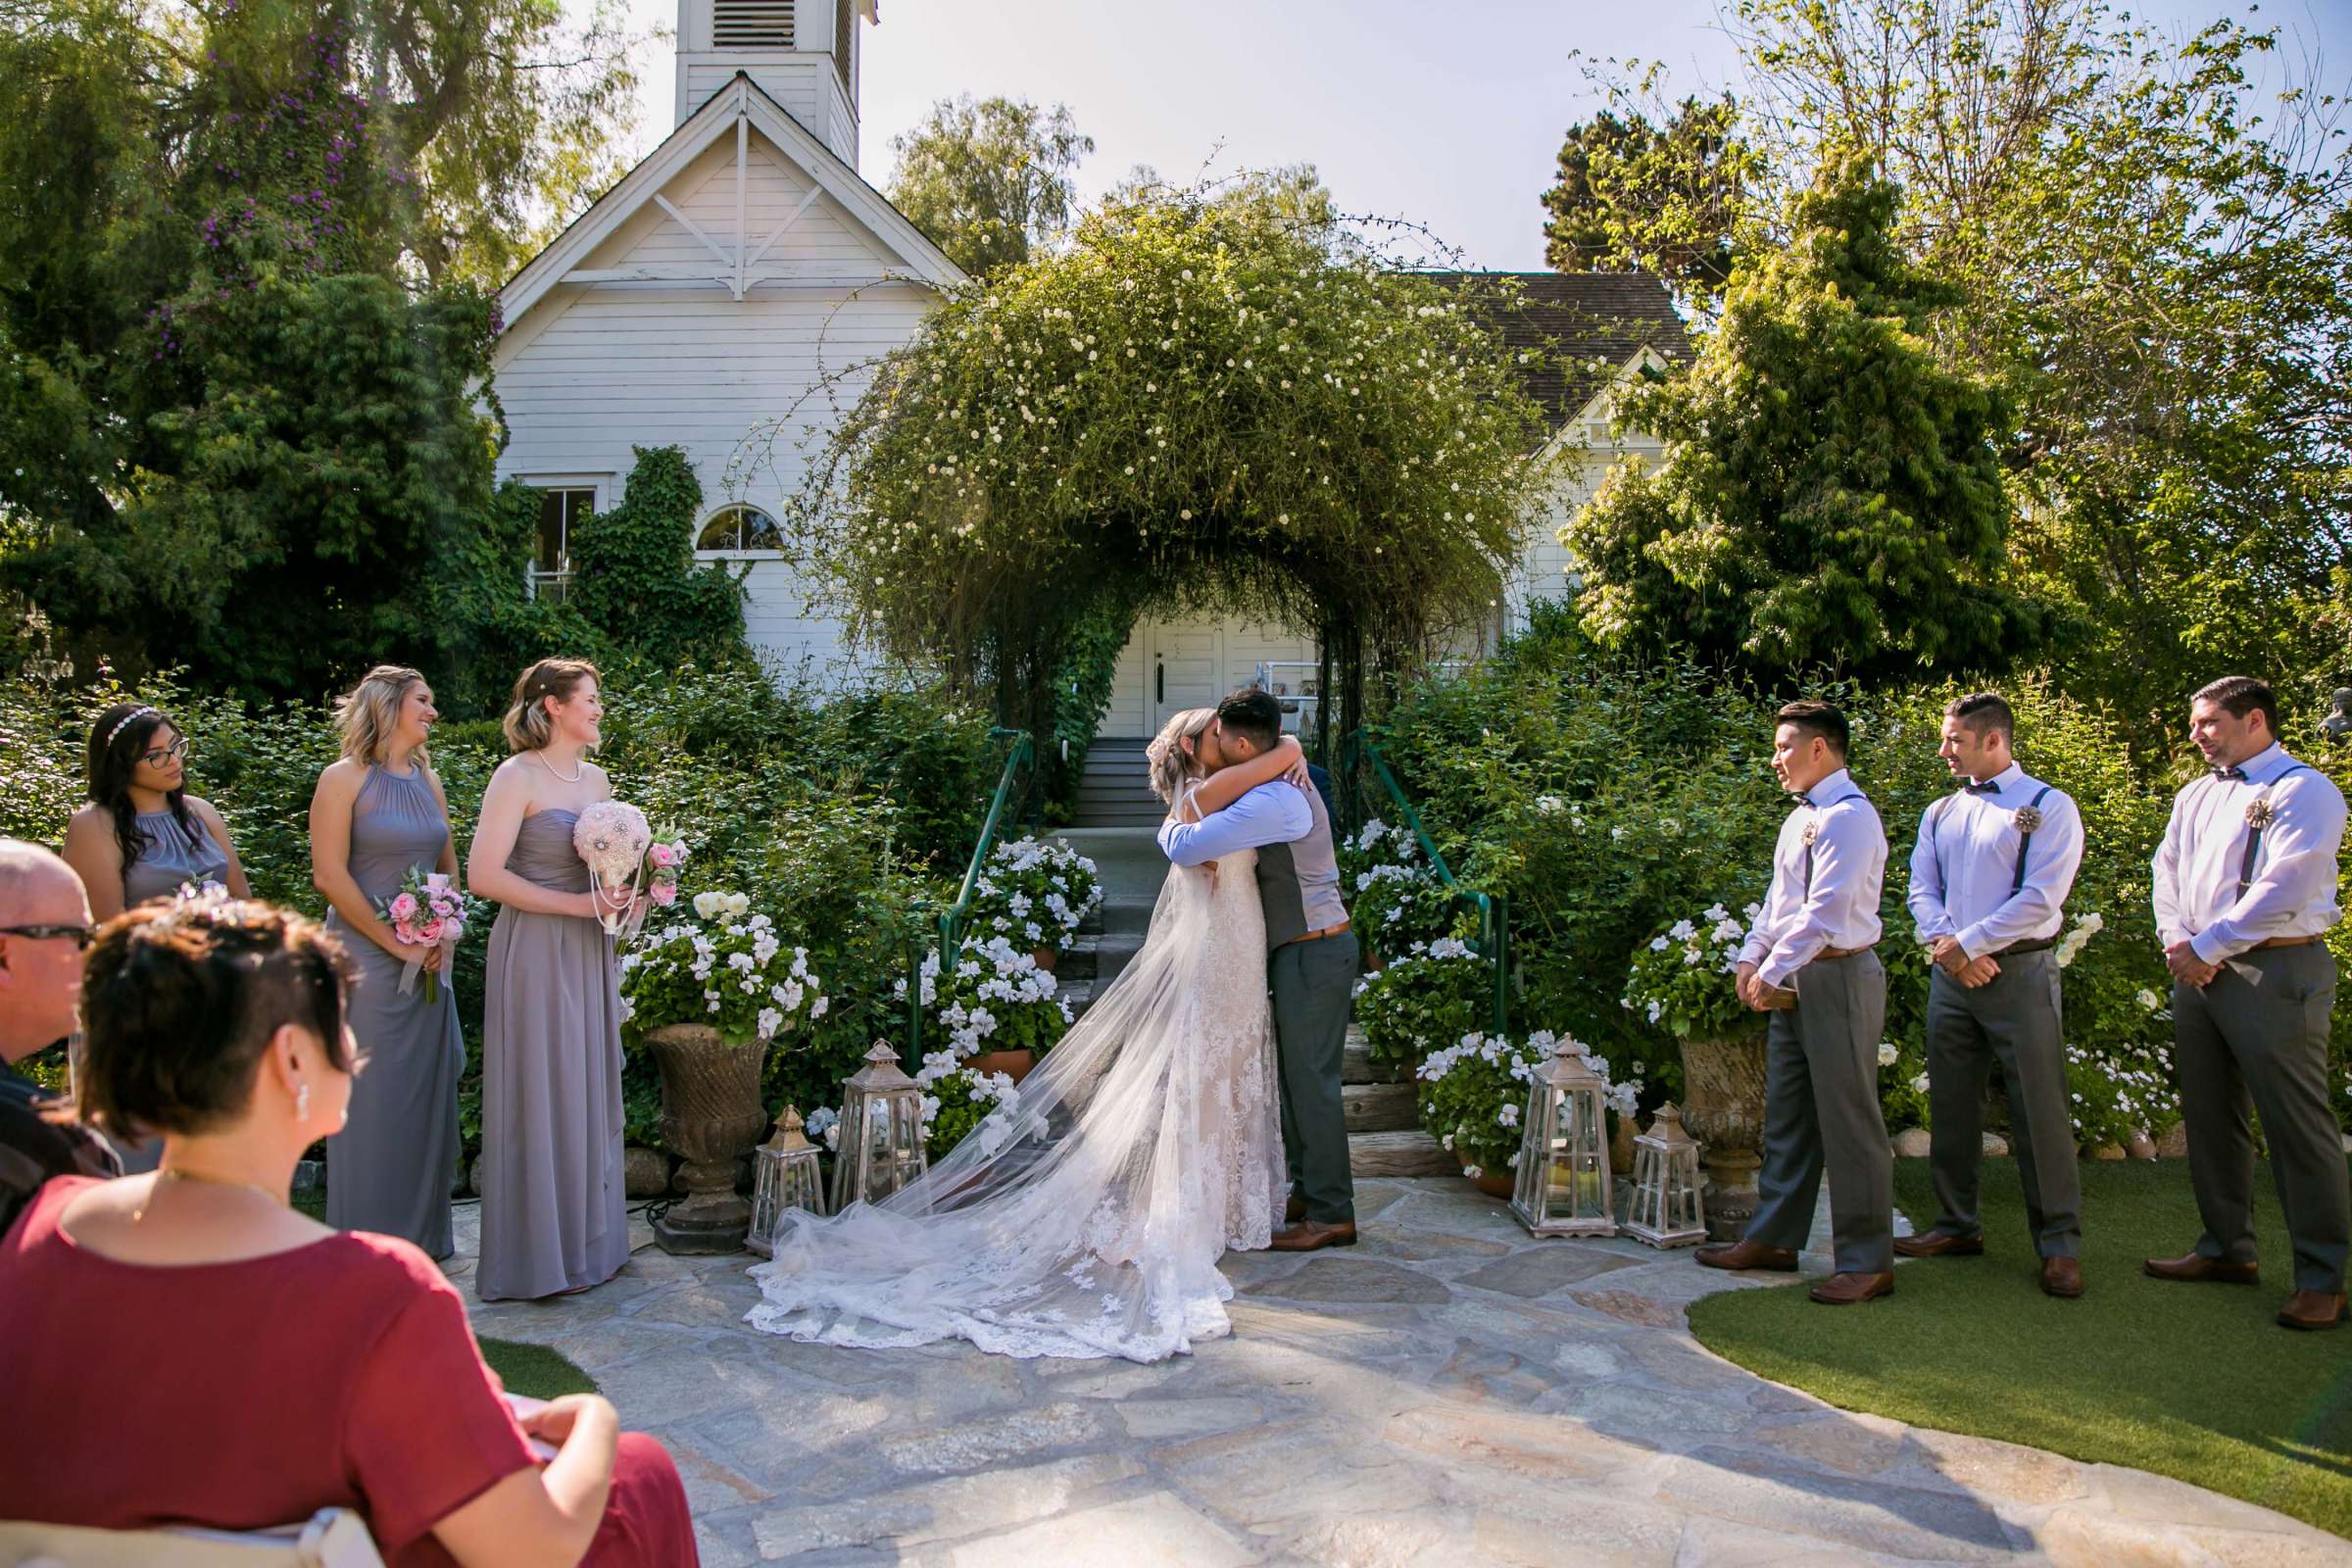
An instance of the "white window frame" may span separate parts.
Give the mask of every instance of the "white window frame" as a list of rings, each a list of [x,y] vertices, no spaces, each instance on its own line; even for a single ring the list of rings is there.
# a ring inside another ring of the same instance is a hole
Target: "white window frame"
[[[511,476],[535,491],[591,491],[590,515],[607,511],[615,474],[608,471],[601,473],[523,473]],[[568,585],[570,570],[568,564],[555,571],[542,571],[537,564],[535,543],[533,554],[524,564],[526,589],[535,600],[540,582],[553,580]]]
[[[693,553],[696,560],[705,562],[735,561],[752,562],[784,560],[784,552],[779,549],[733,550],[703,549],[699,542],[705,532],[725,513],[739,509],[755,511],[767,517],[781,536],[782,524],[771,508],[747,500],[728,500],[713,509],[696,523],[695,532],[697,543]]]

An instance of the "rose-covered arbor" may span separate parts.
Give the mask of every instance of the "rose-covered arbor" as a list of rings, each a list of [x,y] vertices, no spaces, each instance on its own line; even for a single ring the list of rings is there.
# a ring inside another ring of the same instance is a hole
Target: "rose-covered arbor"
[[[1399,269],[1330,227],[1284,222],[1259,206],[1195,193],[1159,194],[1089,215],[1066,246],[951,295],[909,346],[885,360],[812,469],[794,520],[808,559],[837,582],[858,630],[897,656],[935,665],[993,705],[1003,721],[1046,733],[1055,662],[1094,607],[1217,609],[1308,629],[1318,638],[1343,729],[1363,719],[1367,668],[1401,669],[1490,614],[1504,573],[1523,548],[1543,423],[1505,349],[1475,317],[1462,291]]]

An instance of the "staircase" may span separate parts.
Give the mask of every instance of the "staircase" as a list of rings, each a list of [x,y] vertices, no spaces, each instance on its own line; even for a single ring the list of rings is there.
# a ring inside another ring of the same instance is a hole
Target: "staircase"
[[[1157,827],[1167,808],[1150,789],[1144,740],[1097,738],[1086,754],[1079,781],[1073,825],[1082,829],[1124,827]]]
[[[1058,835],[1099,864],[1106,900],[1061,961],[1055,977],[1078,1015],[1124,970],[1141,947],[1166,867],[1152,833],[1136,826],[1074,829]],[[1373,1064],[1360,1030],[1350,1024],[1343,1064],[1343,1105],[1350,1146],[1352,1173],[1358,1178],[1460,1174],[1460,1164],[1416,1125],[1414,1090],[1397,1069]],[[1154,799],[1150,822],[1155,826],[1163,813]],[[1138,778],[1141,774],[1140,749],[1134,758]]]

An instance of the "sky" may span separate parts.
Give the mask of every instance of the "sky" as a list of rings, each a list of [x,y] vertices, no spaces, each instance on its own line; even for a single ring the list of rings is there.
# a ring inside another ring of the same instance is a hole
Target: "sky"
[[[966,93],[1064,103],[1098,147],[1076,172],[1081,194],[1091,199],[1142,163],[1179,183],[1200,172],[1313,163],[1344,212],[1423,222],[1472,268],[1530,270],[1544,267],[1541,193],[1551,181],[1564,129],[1596,107],[1578,57],[1662,61],[1678,93],[1728,79],[1734,54],[1720,27],[1718,0],[1194,0],[1178,5],[1133,0],[880,0],[880,24],[865,31],[860,171],[878,187],[889,181],[892,138],[920,122],[936,99]],[[2352,0],[2278,0],[2257,10],[2213,0],[2144,0],[2129,9],[2178,36],[2226,14],[2278,26],[2320,53],[2326,78],[2352,86]],[[674,123],[672,45],[662,39],[641,49],[642,147],[651,148]],[[675,0],[632,0],[637,26],[675,28]]]

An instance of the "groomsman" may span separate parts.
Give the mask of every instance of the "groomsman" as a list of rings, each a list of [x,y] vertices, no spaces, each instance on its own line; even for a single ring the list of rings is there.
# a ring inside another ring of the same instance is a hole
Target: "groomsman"
[[[1815,1301],[1841,1306],[1892,1293],[1891,1152],[1880,1110],[1876,1054],[1885,1020],[1885,971],[1872,950],[1882,935],[1880,908],[1886,846],[1879,815],[1845,769],[1849,728],[1842,711],[1828,703],[1803,700],[1780,709],[1772,765],[1783,786],[1800,799],[1780,831],[1769,892],[1739,957],[1736,982],[1742,1002],[1769,1014],[1761,1201],[1741,1241],[1696,1251],[1705,1267],[1793,1271],[1809,1229],[1826,1164],[1836,1250],[1836,1273],[1810,1292]]]
[[[2189,732],[2210,769],[2179,791],[2153,868],[2153,910],[2174,983],[2172,1007],[2191,1177],[2204,1232],[2188,1255],[2145,1261],[2145,1272],[2159,1279],[2255,1284],[2259,1276],[2251,1211],[2254,1154],[2248,1111],[2261,1115],[2294,1257],[2294,1293],[2278,1315],[2281,1325],[2298,1329],[2331,1328],[2345,1316],[2345,1267],[2352,1227],[2352,1185],[2328,1092],[2328,1043],[2338,975],[2321,935],[2338,920],[2337,864],[2346,819],[2345,800],[2329,779],[2278,747],[2275,695],[2261,680],[2235,675],[2215,681],[2192,698]]]
[[[2065,793],[2025,772],[2011,755],[2015,715],[1999,694],[1976,693],[1952,701],[1942,721],[1939,753],[1962,788],[1926,808],[1910,860],[1909,908],[1934,957],[1927,1022],[1933,1178],[1940,1211],[1933,1229],[1893,1243],[1896,1253],[1916,1257],[1982,1254],[1979,1197],[1983,1104],[1992,1064],[1998,1060],[2009,1095],[2029,1225],[2040,1257],[2040,1288],[2055,1298],[2082,1296],[2080,1190],[2061,1028],[2060,980],[2053,950],[2085,843],[2080,811]]]

